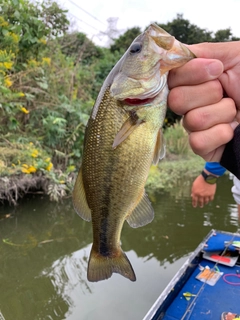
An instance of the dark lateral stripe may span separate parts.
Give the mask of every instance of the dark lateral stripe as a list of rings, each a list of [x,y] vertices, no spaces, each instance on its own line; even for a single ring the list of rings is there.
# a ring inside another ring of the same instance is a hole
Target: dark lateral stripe
[[[108,220],[109,214],[109,209],[108,211],[110,200],[110,186],[109,186],[105,188],[105,195],[103,201],[103,206],[101,214],[100,229],[100,238],[99,251],[101,255],[105,256],[109,256],[111,254],[110,253],[107,242],[108,234],[107,234],[109,227],[109,218]]]
[[[107,235],[108,225],[108,221],[107,217],[103,217],[101,220],[100,236],[100,240],[99,251],[101,255],[105,256],[109,256],[110,254],[109,249],[107,243]]]

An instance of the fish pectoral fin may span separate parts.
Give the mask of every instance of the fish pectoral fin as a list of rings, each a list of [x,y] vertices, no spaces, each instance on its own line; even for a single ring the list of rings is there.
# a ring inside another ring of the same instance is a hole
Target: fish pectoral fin
[[[115,252],[110,256],[103,256],[97,252],[92,248],[88,264],[88,268],[87,275],[88,281],[95,282],[107,279],[111,277],[113,273],[118,273],[132,281],[136,281],[136,277],[133,269],[130,262],[125,254],[120,247],[117,252]]]
[[[82,219],[87,221],[91,221],[91,211],[88,205],[87,201],[84,187],[83,183],[82,174],[82,168],[80,168],[75,184],[73,192],[73,204],[75,209],[78,214]]]
[[[166,150],[165,146],[164,137],[162,131],[162,129],[159,129],[156,142],[153,158],[153,164],[156,165],[158,164],[159,160],[163,159],[165,156]]]
[[[154,211],[151,204],[150,200],[149,200],[147,195],[144,190],[143,196],[140,201],[136,207],[132,212],[126,219],[130,226],[134,228],[137,228],[145,225],[149,223],[153,220],[154,216]]]
[[[124,141],[125,141],[130,134],[142,123],[143,123],[143,120],[136,118],[134,118],[130,116],[124,123],[121,128],[119,132],[117,134],[114,140],[112,147],[114,149],[118,146]]]

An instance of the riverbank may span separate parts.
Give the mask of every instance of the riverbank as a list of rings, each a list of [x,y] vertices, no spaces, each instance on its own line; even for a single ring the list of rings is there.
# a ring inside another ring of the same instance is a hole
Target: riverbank
[[[17,205],[18,201],[28,193],[41,193],[49,196],[50,200],[54,201],[58,201],[63,198],[70,196],[73,188],[77,173],[75,168],[73,172],[63,173],[59,170],[53,170],[50,172],[43,170],[38,170],[32,173],[27,173],[19,172],[15,174],[2,176],[0,178],[0,201],[3,203],[7,202],[11,205]],[[147,191],[151,193],[157,191],[169,192],[178,186],[179,181],[185,181],[184,184],[189,184],[199,173],[203,167],[204,161],[200,157],[194,156],[184,158],[179,156],[169,155],[157,166],[152,166],[150,169],[149,176],[146,185]]]
[[[170,192],[175,188],[179,187],[179,182],[181,182],[181,189],[190,184],[195,177],[200,174],[202,170],[205,163],[203,159],[199,157],[194,154],[186,157],[173,155],[174,154],[168,154],[165,159],[160,162],[158,166],[151,166],[149,176],[146,184],[146,188],[148,192],[159,191]]]
[[[42,193],[49,196],[50,200],[54,201],[58,201],[63,198],[71,195],[81,159],[69,162],[67,156],[57,154],[48,149],[44,148],[38,141],[28,143],[22,142],[23,143],[15,142],[5,139],[0,142],[0,200],[2,203],[6,202],[12,205],[16,205],[20,199],[30,192]],[[201,172],[204,164],[204,160],[193,153],[188,144],[188,136],[181,124],[178,123],[164,130],[164,136],[167,148],[165,158],[156,166],[151,167],[146,185],[146,189],[150,193],[157,191],[171,192],[174,188],[178,187],[179,181],[181,181],[181,188],[184,188],[182,181],[186,184],[190,184],[193,179]]]
[[[66,196],[71,192],[76,171],[75,165],[66,165],[64,160],[56,159],[51,151],[44,149],[40,143],[36,142],[24,143],[14,142],[4,139],[4,141],[0,142],[0,202],[4,203],[6,202],[12,205],[17,205],[18,201],[25,195],[30,192],[42,193],[49,196],[50,200],[57,201]]]

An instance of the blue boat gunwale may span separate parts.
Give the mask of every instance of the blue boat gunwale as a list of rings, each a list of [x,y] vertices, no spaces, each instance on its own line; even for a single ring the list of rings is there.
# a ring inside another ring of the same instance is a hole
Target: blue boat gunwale
[[[191,254],[163,291],[159,296],[148,312],[142,320],[161,320],[164,316],[166,311],[171,304],[171,303],[177,296],[181,290],[183,284],[187,282],[187,281],[191,276],[194,271],[199,264],[199,263],[202,258],[203,250],[207,241],[214,235],[217,233],[228,235],[240,236],[240,234],[225,231],[221,231],[212,229],[202,241],[198,246]]]

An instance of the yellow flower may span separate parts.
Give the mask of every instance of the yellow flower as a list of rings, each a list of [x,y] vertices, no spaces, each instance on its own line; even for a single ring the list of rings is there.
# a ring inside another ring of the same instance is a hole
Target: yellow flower
[[[4,83],[6,87],[10,87],[12,84],[12,82],[9,77],[7,77],[4,79]]]
[[[75,171],[75,166],[73,165],[71,165],[67,167],[67,172],[69,173]]]
[[[0,26],[3,27],[8,26],[8,22],[3,19],[5,18],[1,17],[0,18]]]
[[[58,181],[61,183],[59,184],[64,184],[66,182],[63,180]]]
[[[43,44],[46,44],[48,42],[44,39],[42,38],[38,40],[40,41],[39,42]]]
[[[46,162],[50,162],[51,158],[50,157],[48,158],[45,159]]]
[[[29,113],[29,109],[28,111],[25,107],[21,107],[21,109],[20,109],[23,113],[28,114]]]
[[[0,55],[2,58],[7,56],[7,51],[5,50],[0,50]]]
[[[28,144],[31,146],[34,144],[31,142]]]
[[[24,173],[28,174],[33,173],[34,173],[38,170],[33,166],[32,165],[30,166],[29,166],[25,164],[23,164],[22,167],[21,171]]]
[[[38,157],[39,153],[38,150],[34,149],[31,155],[31,156],[35,158]]]
[[[72,93],[72,99],[75,100],[76,100],[78,91],[78,88],[75,88]]]
[[[28,171],[30,172],[28,173],[33,173],[37,171],[37,169],[33,166],[29,166]]]
[[[29,174],[30,173],[29,170],[23,167],[22,166],[22,170],[20,170],[24,173]]]
[[[19,92],[18,95],[20,97],[24,97],[26,95],[22,92]]]
[[[47,171],[50,171],[51,170],[53,166],[52,162],[50,162],[46,168]]]
[[[28,65],[31,67],[37,67],[39,65],[39,61],[38,63],[35,59],[31,59],[29,60],[28,61]]]
[[[9,62],[4,62],[3,64],[6,69],[11,69],[13,64],[13,62],[11,62],[7,61]]]
[[[9,34],[13,40],[13,42],[18,43],[19,41],[19,35],[16,34],[12,32],[9,33]]]
[[[49,67],[51,63],[51,58],[43,57],[42,59],[42,63],[45,64],[47,64]]]

